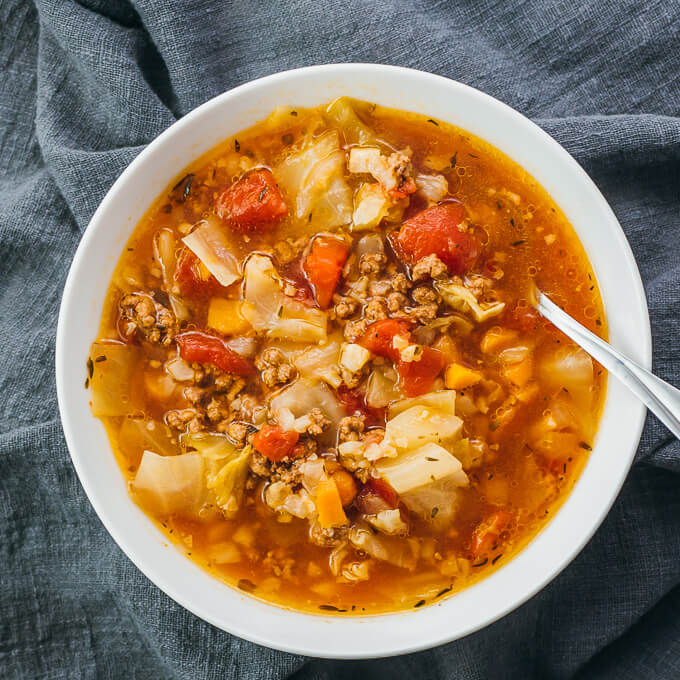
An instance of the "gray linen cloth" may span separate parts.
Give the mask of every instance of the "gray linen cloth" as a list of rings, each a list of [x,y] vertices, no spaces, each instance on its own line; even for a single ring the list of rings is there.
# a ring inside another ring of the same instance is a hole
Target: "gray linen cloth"
[[[680,383],[680,3],[666,1],[481,0],[477,2],[309,0],[269,3],[258,0],[129,0],[1,0],[0,9],[0,673],[3,678],[294,678],[394,677],[482,679],[513,678],[680,678],[680,447],[656,421],[649,418],[634,466],[615,506],[597,534],[569,568],[531,601],[485,630],[435,650],[383,661],[339,662],[309,660],[257,647],[209,626],[172,602],[133,567],[108,535],[88,503],[70,462],[58,418],[53,372],[55,325],[64,278],[83,230],[110,185],[141,148],[175,120],[212,96],[253,78],[303,65],[348,61],[382,62],[418,68],[458,79],[486,91],[528,115],[564,145],[590,173],[612,205],[632,245],[646,286],[654,336],[654,368],[662,378]]]

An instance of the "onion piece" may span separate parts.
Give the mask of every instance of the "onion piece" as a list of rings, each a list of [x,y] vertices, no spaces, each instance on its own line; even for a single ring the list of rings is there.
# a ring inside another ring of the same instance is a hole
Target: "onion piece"
[[[258,345],[256,337],[245,337],[241,336],[239,337],[235,337],[226,342],[227,347],[239,355],[246,357],[252,357],[256,354]]]
[[[331,421],[331,425],[325,432],[323,437],[325,441],[335,441],[340,420],[345,416],[345,411],[329,387],[323,382],[316,380],[301,377],[287,387],[277,393],[270,401],[270,411],[275,413],[283,408],[288,408],[296,418],[305,415],[315,408],[319,408]]]
[[[229,286],[240,278],[237,260],[231,252],[229,243],[222,227],[216,218],[209,218],[198,223],[197,227],[187,236],[182,239],[184,243],[201,261],[222,286]]]
[[[437,203],[445,198],[449,192],[448,181],[441,175],[428,175],[420,174],[415,176],[415,181],[417,188],[417,193],[424,198],[430,203]]]
[[[188,382],[194,380],[195,372],[187,361],[179,357],[176,357],[166,362],[165,367],[166,371],[171,375],[173,379],[179,382]]]

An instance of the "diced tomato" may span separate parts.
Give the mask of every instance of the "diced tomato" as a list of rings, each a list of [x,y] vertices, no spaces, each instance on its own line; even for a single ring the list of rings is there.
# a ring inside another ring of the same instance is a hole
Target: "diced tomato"
[[[384,408],[377,409],[371,407],[366,404],[364,394],[355,388],[349,388],[343,384],[338,387],[337,392],[338,399],[345,408],[348,414],[353,414],[358,412],[365,416],[367,426],[380,424],[384,424],[385,412]]]
[[[422,357],[418,361],[406,362],[400,360],[396,363],[400,378],[399,384],[406,396],[411,397],[418,396],[429,391],[432,385],[445,365],[445,358],[442,353],[429,347],[422,347]]]
[[[381,497],[392,509],[397,507],[399,501],[397,492],[391,487],[389,483],[381,478],[370,478],[364,487]]]
[[[243,376],[254,375],[255,369],[251,361],[241,356],[229,348],[221,338],[197,331],[191,331],[177,335],[175,339],[179,348],[180,356],[187,361],[192,362],[209,363],[224,371]]]
[[[218,216],[233,226],[246,231],[257,231],[266,225],[273,225],[286,217],[288,210],[286,203],[281,194],[270,170],[266,169],[260,169],[249,173],[238,180],[219,196],[216,203],[216,209]]]
[[[186,297],[199,297],[212,296],[224,288],[194,254],[192,251],[185,247],[180,252],[178,257],[174,275],[174,279],[178,285],[182,295]]]
[[[396,188],[389,191],[389,195],[396,201],[400,200],[408,196],[416,191],[417,187],[415,180],[411,177],[408,177]]]
[[[447,202],[430,207],[415,215],[406,221],[393,241],[396,252],[402,261],[412,265],[424,257],[434,254],[446,264],[452,274],[463,274],[471,267],[481,252],[481,247],[477,238],[467,231],[462,230],[458,227],[465,217],[465,210],[461,203]]]
[[[321,236],[314,239],[311,249],[304,262],[303,270],[314,291],[317,303],[323,310],[328,307],[340,278],[342,270],[349,253],[349,247],[347,243],[339,239]]]
[[[409,340],[410,338],[410,322],[399,319],[383,319],[375,322],[368,326],[365,332],[358,341],[359,344],[375,354],[381,356],[397,361],[399,357],[399,352],[393,345],[393,338],[396,336],[402,336]]]
[[[261,428],[254,436],[253,441],[253,445],[257,451],[273,462],[278,462],[285,458],[294,456],[299,437],[299,434],[293,430],[283,430],[280,426],[265,424]]]
[[[497,545],[500,538],[500,534],[507,529],[512,519],[512,515],[508,512],[504,510],[499,510],[491,515],[474,529],[472,536],[471,553],[473,559],[477,559],[494,549]]]

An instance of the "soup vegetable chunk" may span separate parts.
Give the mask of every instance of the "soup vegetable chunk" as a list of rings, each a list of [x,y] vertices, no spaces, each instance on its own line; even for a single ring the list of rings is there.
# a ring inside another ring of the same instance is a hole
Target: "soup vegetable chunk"
[[[182,551],[224,581],[265,600],[298,609],[317,612],[377,613],[425,605],[455,592],[506,563],[545,525],[575,483],[593,443],[605,386],[603,371],[582,351],[536,313],[529,303],[535,283],[596,334],[607,334],[600,298],[587,258],[566,220],[534,179],[488,144],[442,122],[341,98],[319,109],[282,108],[199,159],[155,201],[132,235],[111,283],[99,333],[87,362],[92,411],[105,424],[132,497]]]

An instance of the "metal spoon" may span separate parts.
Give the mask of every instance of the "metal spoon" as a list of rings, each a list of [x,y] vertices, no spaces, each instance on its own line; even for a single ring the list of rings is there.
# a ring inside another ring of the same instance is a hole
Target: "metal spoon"
[[[680,390],[662,380],[643,368],[588,330],[561,309],[540,291],[536,291],[537,297],[535,304],[536,310],[575,342],[634,393],[657,417],[673,434],[676,438],[680,439]]]

